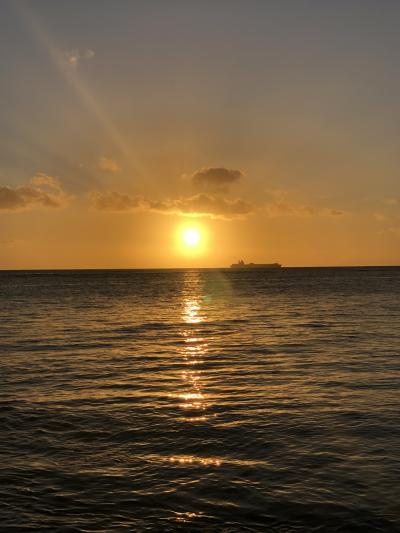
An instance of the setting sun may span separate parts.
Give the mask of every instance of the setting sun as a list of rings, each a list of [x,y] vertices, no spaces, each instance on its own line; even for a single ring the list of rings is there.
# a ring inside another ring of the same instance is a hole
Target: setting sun
[[[182,238],[185,245],[189,247],[194,247],[198,246],[201,240],[201,236],[200,231],[196,228],[187,228],[183,231],[182,236]]]
[[[207,232],[204,226],[196,223],[189,224],[185,224],[177,227],[176,234],[176,250],[180,255],[184,255],[192,257],[197,257],[204,254],[207,249]]]

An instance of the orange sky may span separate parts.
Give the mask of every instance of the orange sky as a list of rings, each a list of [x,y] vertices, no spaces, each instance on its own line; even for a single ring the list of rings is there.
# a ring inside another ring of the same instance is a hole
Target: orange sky
[[[24,4],[2,3],[0,21],[1,60],[4,79],[0,127],[0,268],[84,268],[209,267],[227,266],[241,258],[251,262],[279,262],[287,266],[316,265],[389,265],[400,264],[400,193],[397,101],[400,78],[396,66],[400,38],[394,20],[398,20],[400,6],[386,1],[384,13],[379,3],[337,2],[334,7],[322,2],[271,3],[230,1],[189,3],[181,1],[122,2],[105,4],[100,11],[95,1],[62,3],[40,0]],[[196,226],[202,238],[197,248],[180,245],[181,227]]]

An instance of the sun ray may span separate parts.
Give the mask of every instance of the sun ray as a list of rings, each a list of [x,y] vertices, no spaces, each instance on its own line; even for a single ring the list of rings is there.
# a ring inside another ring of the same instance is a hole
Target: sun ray
[[[107,115],[103,107],[89,88],[80,77],[77,69],[71,68],[66,60],[65,53],[57,47],[44,27],[40,22],[36,13],[25,4],[23,7],[19,5],[17,11],[23,19],[33,35],[36,39],[47,51],[53,63],[61,75],[74,91],[81,101],[92,114],[104,131],[106,131],[110,139],[124,157],[133,170],[143,170],[141,165],[138,160],[132,153],[132,147],[120,133]]]

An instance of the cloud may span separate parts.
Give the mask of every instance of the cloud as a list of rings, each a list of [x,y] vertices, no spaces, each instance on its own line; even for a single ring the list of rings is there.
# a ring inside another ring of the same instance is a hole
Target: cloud
[[[239,181],[244,175],[240,170],[232,170],[222,167],[216,167],[214,168],[204,168],[189,176],[191,183],[197,190],[205,192],[218,193],[223,193],[228,191],[231,185]]]
[[[4,186],[0,186],[0,210],[17,211],[37,207],[46,207],[57,208],[64,207],[71,198],[64,192],[58,179],[39,172],[30,180],[30,184],[16,187]]]
[[[335,208],[327,207],[318,207],[300,203],[293,201],[288,198],[289,194],[288,191],[279,189],[266,191],[270,194],[270,200],[264,204],[263,209],[269,217],[273,218],[285,216],[300,217],[324,216],[333,217],[344,215],[344,211]]]
[[[269,198],[266,202],[255,205],[241,198],[233,198],[222,194],[220,187],[217,193],[201,192],[194,195],[156,200],[149,199],[139,195],[132,195],[115,191],[97,192],[89,193],[89,197],[94,208],[103,211],[125,212],[130,211],[146,211],[183,216],[192,216],[229,219],[244,218],[256,210],[265,214],[271,218],[286,216],[295,217],[338,217],[344,215],[344,211],[331,207],[321,207],[297,202],[290,199],[288,190],[273,189],[266,191]]]
[[[73,68],[76,69],[82,59],[86,60],[90,60],[91,59],[95,56],[95,52],[93,50],[89,49],[86,50],[82,52],[81,53],[79,49],[74,49],[65,53],[66,59],[67,64]]]
[[[91,59],[95,56],[95,52],[91,49],[89,49],[84,52],[83,57],[86,59]]]
[[[390,198],[386,198],[384,201],[385,204],[388,205],[392,206],[396,206],[400,205],[400,197],[392,197]]]
[[[344,214],[344,212],[338,209],[325,207],[321,208],[308,205],[299,204],[292,202],[277,201],[275,202],[265,204],[264,209],[268,216],[272,218],[284,216],[302,217],[321,216],[340,216]]]
[[[231,185],[243,178],[243,173],[238,170],[232,170],[222,167],[204,168],[194,173],[190,176],[185,176],[197,191],[195,194],[173,198],[167,198],[159,200],[148,199],[140,195],[132,195],[115,191],[94,191],[88,194],[92,207],[102,211],[116,212],[143,211],[182,216],[193,216],[228,219],[242,218],[249,214],[253,211],[253,206],[245,200],[238,198],[230,198],[225,195]],[[104,171],[115,172],[121,170],[115,161],[102,156],[99,161],[99,168]]]
[[[61,184],[58,178],[44,174],[44,173],[39,172],[35,174],[35,176],[31,178],[30,183],[37,186],[46,185],[52,189],[61,190]]]
[[[94,191],[88,195],[93,207],[96,209],[103,211],[120,212],[136,210],[144,207],[144,199],[140,196],[135,196],[115,191],[98,192]]]
[[[400,226],[391,226],[393,227],[388,227],[376,232],[377,235],[384,236],[391,236],[400,237]]]
[[[252,212],[252,205],[241,199],[231,199],[225,198],[219,195],[214,195],[203,193],[192,196],[175,199],[170,199],[158,201],[149,200],[137,195],[131,195],[114,191],[108,191],[104,192],[93,192],[88,195],[94,208],[104,211],[122,212],[135,211],[146,211],[183,216],[196,216],[227,219],[242,218]]]
[[[99,160],[98,165],[100,169],[100,170],[113,173],[116,173],[121,171],[121,167],[112,159],[111,158],[101,157]]]
[[[226,219],[241,218],[251,213],[253,209],[251,205],[242,199],[231,199],[216,195],[202,193],[190,197],[178,199],[162,203],[158,205],[150,204],[151,209],[156,211],[185,216],[207,216],[213,218],[222,218]]]
[[[26,243],[25,242],[25,241],[21,239],[14,239],[12,240],[0,240],[0,246],[12,246],[22,244]]]

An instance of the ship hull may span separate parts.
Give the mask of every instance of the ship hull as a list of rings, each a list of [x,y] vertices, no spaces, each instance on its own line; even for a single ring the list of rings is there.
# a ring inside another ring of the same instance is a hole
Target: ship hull
[[[249,264],[232,264],[230,268],[235,269],[241,270],[252,269],[269,269],[267,270],[274,269],[278,269],[282,267],[279,263],[267,264],[259,264],[251,263]]]

